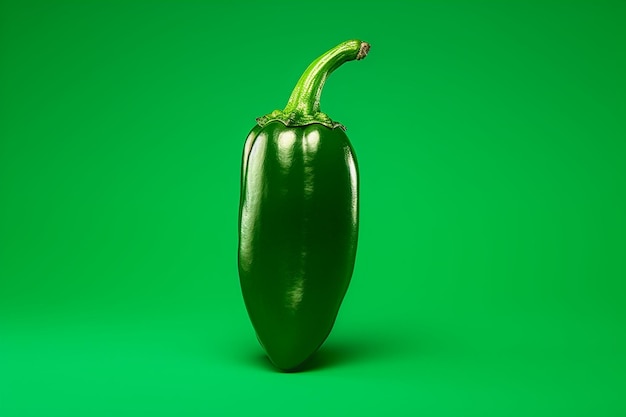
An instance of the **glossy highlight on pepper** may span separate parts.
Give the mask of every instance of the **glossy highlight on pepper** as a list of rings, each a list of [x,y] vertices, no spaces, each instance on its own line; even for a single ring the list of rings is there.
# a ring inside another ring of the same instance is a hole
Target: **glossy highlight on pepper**
[[[239,277],[244,301],[257,337],[273,364],[282,371],[297,371],[324,342],[332,329],[352,276],[356,259],[359,219],[359,187],[358,166],[353,147],[345,133],[345,128],[320,110],[321,91],[329,74],[345,62],[364,58],[369,50],[369,44],[354,39],[340,44],[315,60],[305,71],[296,85],[284,110],[278,110],[258,119],[245,142],[242,162],[239,222]]]

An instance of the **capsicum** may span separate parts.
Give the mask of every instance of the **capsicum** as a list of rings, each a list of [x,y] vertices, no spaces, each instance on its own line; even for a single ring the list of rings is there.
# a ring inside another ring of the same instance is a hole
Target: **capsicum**
[[[238,269],[244,302],[257,337],[272,363],[282,371],[297,371],[324,342],[332,329],[352,276],[355,264],[359,223],[359,174],[354,150],[345,132],[345,127],[320,111],[320,97],[327,77],[344,62],[364,59],[370,48],[368,43],[350,39],[329,50],[310,64],[297,83],[284,110],[276,110],[258,119],[245,141],[242,162],[239,225]]]

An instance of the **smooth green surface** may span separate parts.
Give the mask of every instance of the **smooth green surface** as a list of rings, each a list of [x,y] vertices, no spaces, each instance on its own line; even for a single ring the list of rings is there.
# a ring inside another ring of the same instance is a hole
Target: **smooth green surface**
[[[252,324],[259,341],[271,362],[284,371],[301,370],[327,338],[333,327],[353,274],[357,252],[359,224],[359,181],[357,160],[349,140],[341,127],[329,128],[317,123],[304,126],[289,127],[277,120],[261,127],[255,126],[247,137],[243,158],[241,206],[240,204],[238,267],[243,298]]]
[[[311,7],[305,3],[125,2],[13,2],[0,5],[0,416],[207,416],[211,415],[328,416],[625,416],[626,410],[626,19],[625,2],[433,2],[327,3]],[[246,314],[237,277],[237,221],[241,149],[254,118],[285,105],[287,95],[312,57],[351,37],[368,41],[373,47],[365,63],[347,65],[328,79],[322,99],[324,111],[346,126],[359,160],[361,175],[361,225],[356,270],[335,327],[310,372],[277,374],[264,358]]]

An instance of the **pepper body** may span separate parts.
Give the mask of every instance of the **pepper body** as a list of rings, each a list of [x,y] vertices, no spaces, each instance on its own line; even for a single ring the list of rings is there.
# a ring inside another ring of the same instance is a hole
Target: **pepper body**
[[[358,170],[353,148],[343,130],[316,124],[303,127],[289,128],[277,120],[251,133],[244,154],[242,180],[242,198],[240,218],[239,271],[244,300],[257,336],[273,363],[280,369],[290,370],[301,364],[324,342],[331,330],[350,281],[355,264],[358,230]]]
[[[258,339],[274,365],[284,371],[297,370],[323,343],[331,331],[350,282],[355,265],[359,220],[359,179],[357,162],[353,148],[342,127],[319,110],[319,97],[327,76],[345,61],[364,58],[370,45],[359,41],[346,41],[313,62],[301,77],[284,111],[277,110],[258,120],[246,139],[242,160],[239,223],[239,275],[244,302]]]

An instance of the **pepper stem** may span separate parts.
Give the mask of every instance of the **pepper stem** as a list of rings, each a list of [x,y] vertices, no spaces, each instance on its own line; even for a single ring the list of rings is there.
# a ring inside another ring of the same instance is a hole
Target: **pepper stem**
[[[336,69],[346,62],[365,58],[370,48],[369,43],[356,40],[349,40],[340,44],[323,54],[309,65],[296,84],[284,110],[277,110],[257,120],[260,126],[277,119],[288,126],[300,126],[315,123],[319,123],[332,128],[339,126],[343,127],[338,123],[334,122],[325,114],[320,111],[320,97],[327,78]]]

